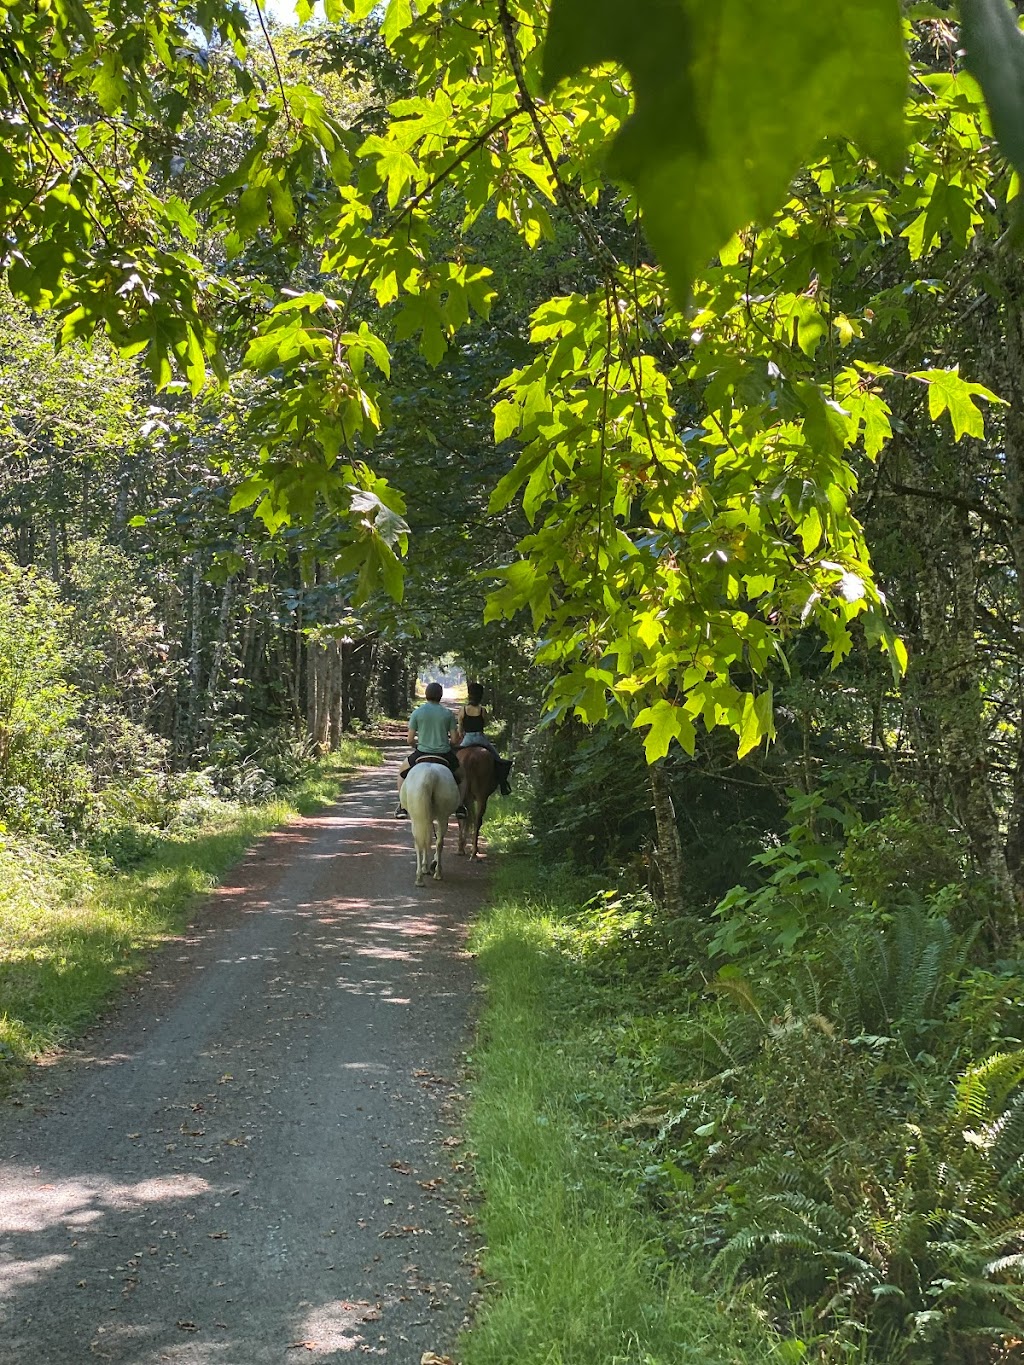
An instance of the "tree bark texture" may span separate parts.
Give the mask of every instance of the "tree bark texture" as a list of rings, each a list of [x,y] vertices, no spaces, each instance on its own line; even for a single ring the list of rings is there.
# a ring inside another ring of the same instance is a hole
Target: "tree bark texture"
[[[920,760],[920,786],[938,814],[949,804],[968,841],[977,868],[991,880],[995,896],[991,929],[1012,915],[1015,900],[987,762],[987,748],[981,687],[982,661],[978,653],[976,624],[977,574],[976,543],[963,499],[933,502],[910,498],[902,522],[912,564],[916,613],[911,613],[912,657],[905,690]],[[905,483],[926,488],[933,477],[929,466],[939,458],[938,452],[925,452],[905,443],[899,449]],[[957,461],[942,451],[946,468],[957,469]]]
[[[683,912],[683,866],[682,847],[664,759],[660,759],[649,767],[649,779],[654,805],[657,844],[655,859],[658,876],[661,907],[668,916],[675,917]]]

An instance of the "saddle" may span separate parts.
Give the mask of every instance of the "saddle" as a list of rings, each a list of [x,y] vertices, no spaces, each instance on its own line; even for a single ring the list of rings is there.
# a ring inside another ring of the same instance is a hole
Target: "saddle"
[[[418,753],[410,765],[410,768],[425,762],[430,763],[439,764],[446,767],[454,776],[456,772],[456,767],[457,761],[453,755],[450,760],[448,756],[440,754],[434,754]]]

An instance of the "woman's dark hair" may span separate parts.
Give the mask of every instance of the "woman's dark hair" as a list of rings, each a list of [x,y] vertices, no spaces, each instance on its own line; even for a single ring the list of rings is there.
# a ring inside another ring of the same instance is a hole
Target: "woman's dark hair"
[[[437,682],[432,682],[427,684],[425,691],[426,700],[433,702],[440,702],[443,695],[443,688],[441,684]]]
[[[484,693],[484,689],[482,684],[478,682],[470,682],[467,686],[467,696],[469,704],[479,706],[482,702]]]

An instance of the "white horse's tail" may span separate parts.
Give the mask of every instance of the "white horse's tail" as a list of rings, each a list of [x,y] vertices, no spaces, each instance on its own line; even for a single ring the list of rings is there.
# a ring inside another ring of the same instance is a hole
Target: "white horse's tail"
[[[441,880],[441,856],[448,819],[458,806],[459,790],[457,782],[449,768],[444,764],[421,761],[414,766],[403,783],[399,800],[410,815],[416,852],[416,885],[422,885],[426,874],[430,870],[431,850],[433,845],[433,874],[436,880]]]

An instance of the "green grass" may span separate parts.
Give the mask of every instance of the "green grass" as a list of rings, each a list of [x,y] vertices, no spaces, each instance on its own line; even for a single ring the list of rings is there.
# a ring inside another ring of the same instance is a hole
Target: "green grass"
[[[617,1168],[614,1130],[581,1122],[579,1095],[593,1086],[593,1065],[585,1027],[587,982],[556,951],[560,920],[571,908],[522,848],[523,817],[501,813],[489,829],[491,850],[501,851],[495,901],[476,929],[473,941],[488,993],[480,1040],[474,1056],[475,1079],[469,1131],[482,1193],[483,1271],[491,1285],[476,1322],[460,1343],[462,1365],[507,1365],[511,1360],[543,1365],[751,1365],[775,1358],[767,1334],[750,1313],[727,1312],[697,1289],[692,1269],[668,1256],[660,1243],[658,1223]]]
[[[151,852],[131,871],[98,874],[82,852],[58,853],[40,842],[0,835],[0,1087],[15,1077],[21,1066],[67,1042],[90,1021],[121,984],[144,966],[148,952],[167,936],[181,933],[198,901],[211,890],[255,840],[299,814],[311,814],[336,798],[343,774],[359,765],[379,762],[378,751],[351,740],[285,794],[253,807],[212,801],[195,827],[162,835]]]

